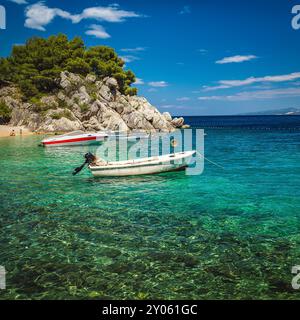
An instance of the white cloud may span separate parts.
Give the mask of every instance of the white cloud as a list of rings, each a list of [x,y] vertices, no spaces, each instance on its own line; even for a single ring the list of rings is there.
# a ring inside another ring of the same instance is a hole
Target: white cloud
[[[132,55],[127,55],[125,56],[120,56],[120,57],[124,62],[128,63],[138,60],[140,60],[140,58]]]
[[[183,9],[178,13],[182,15],[184,14],[188,14],[192,12],[191,11],[190,6],[187,5],[183,7]]]
[[[130,11],[120,10],[119,7],[114,4],[107,7],[100,7],[102,6],[88,8],[84,9],[82,13],[78,15],[74,15],[73,17],[74,23],[79,22],[84,19],[94,19],[109,22],[122,22],[127,18],[140,17],[142,16],[132,11]]]
[[[99,21],[112,22],[121,22],[126,20],[126,18],[139,17],[142,16],[132,11],[121,10],[115,5],[111,5],[107,7],[93,7],[84,9],[81,14],[74,15],[66,11],[62,10],[58,8],[51,8],[47,7],[43,1],[34,4],[26,7],[25,14],[26,18],[25,23],[25,27],[45,31],[45,26],[52,22],[55,17],[59,17],[70,20],[74,23],[78,23],[84,19],[94,19]]]
[[[188,97],[181,97],[176,99],[178,101],[188,101],[191,99]]]
[[[245,56],[239,55],[235,55],[237,56],[226,57],[220,60],[217,60],[216,63],[217,64],[237,63],[239,63],[252,60],[257,58],[257,56],[253,55],[243,55]]]
[[[208,50],[204,49],[198,49],[197,51],[201,53],[203,55],[207,54],[208,52]]]
[[[45,31],[44,25],[45,26],[47,25],[57,16],[67,19],[72,19],[71,15],[67,12],[60,9],[54,8],[49,8],[42,2],[38,2],[38,3],[28,6],[25,11],[26,20],[25,21],[25,27],[36,29],[41,31]]]
[[[229,88],[242,86],[249,85],[256,83],[260,83],[269,82],[276,83],[290,81],[295,80],[300,78],[300,72],[296,72],[294,73],[283,75],[268,76],[260,77],[250,77],[243,80],[222,80],[218,81],[219,85],[215,86],[203,86],[203,91],[210,91]]]
[[[148,84],[153,87],[167,87],[169,84],[167,82],[163,81],[151,81],[153,82],[149,82]]]
[[[299,97],[300,95],[300,88],[280,88],[278,89],[265,90],[251,91],[246,91],[238,93],[233,95],[211,96],[204,96],[197,98],[200,100],[229,101],[243,101],[250,100],[265,99],[269,99],[287,97]]]
[[[133,83],[136,85],[143,85],[144,83],[144,81],[140,78],[136,78],[135,82]]]
[[[137,47],[135,48],[124,48],[119,51],[125,52],[132,53],[134,53],[144,51],[148,48],[144,47]]]
[[[89,25],[89,30],[86,31],[85,34],[95,36],[97,38],[106,39],[111,37],[101,25],[98,25],[94,24],[90,26]]]
[[[160,108],[165,109],[184,109],[187,107],[178,105],[173,105],[169,104],[171,105],[161,105]]]
[[[13,2],[17,4],[25,4],[29,3],[25,0],[9,0],[7,1]]]
[[[174,105],[161,105],[160,108],[167,109],[175,108],[174,107]]]

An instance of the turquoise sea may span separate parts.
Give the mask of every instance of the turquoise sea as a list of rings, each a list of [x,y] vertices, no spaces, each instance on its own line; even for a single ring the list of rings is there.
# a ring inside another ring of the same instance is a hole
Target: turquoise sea
[[[292,278],[291,267],[300,264],[300,116],[265,117],[195,117],[187,119],[194,127],[205,128],[205,156],[222,165],[224,170],[206,161],[203,174],[198,176],[186,176],[183,171],[152,176],[94,179],[87,169],[74,178],[71,174],[72,169],[82,163],[82,155],[89,149],[80,147],[53,149],[36,147],[42,136],[0,138],[0,264],[6,268],[6,290],[0,290],[0,299],[248,299],[300,299],[300,290],[294,290],[291,285]]]

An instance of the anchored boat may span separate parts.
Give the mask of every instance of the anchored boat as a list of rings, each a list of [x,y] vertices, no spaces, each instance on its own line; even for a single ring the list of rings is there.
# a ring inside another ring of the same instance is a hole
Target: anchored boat
[[[79,167],[74,170],[73,175],[74,175],[80,172],[87,163],[88,167],[94,176],[99,177],[113,177],[154,174],[166,172],[182,170],[186,168],[189,164],[192,157],[197,151],[192,151],[187,151],[164,155],[145,158],[121,161],[105,162],[107,161],[100,160],[90,153],[87,153],[85,156],[86,161],[83,165]]]
[[[112,131],[92,133],[86,133],[80,130],[74,131],[69,133],[44,139],[41,143],[42,146],[48,146],[46,147],[55,146],[64,146],[85,145],[96,144],[105,140],[112,140],[117,139],[118,141],[122,140],[126,140],[129,142],[136,142],[141,139],[148,139],[149,135],[144,133],[144,134],[139,133],[137,134],[125,132]]]
[[[47,147],[60,146],[82,145],[87,145],[94,144],[98,142],[104,141],[108,136],[107,134],[102,132],[96,133],[86,133],[82,131],[78,130],[80,131],[75,131],[61,135],[49,138],[44,139],[41,143],[42,145]]]

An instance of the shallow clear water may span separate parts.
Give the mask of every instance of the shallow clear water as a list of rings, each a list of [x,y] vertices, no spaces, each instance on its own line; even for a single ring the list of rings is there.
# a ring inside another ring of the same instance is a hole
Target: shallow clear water
[[[80,147],[53,149],[37,148],[42,136],[6,138],[0,139],[0,246],[0,264],[7,268],[7,290],[0,290],[0,298],[17,299],[57,299],[81,298],[146,299],[151,298],[180,299],[241,299],[263,298],[300,299],[300,292],[291,288],[291,267],[300,263],[300,130],[290,129],[248,130],[242,128],[220,129],[206,129],[205,144],[205,156],[223,165],[225,170],[206,162],[204,173],[199,176],[186,176],[183,171],[151,176],[94,179],[87,170],[74,177],[70,174],[73,168],[82,163],[82,156],[87,149]]]

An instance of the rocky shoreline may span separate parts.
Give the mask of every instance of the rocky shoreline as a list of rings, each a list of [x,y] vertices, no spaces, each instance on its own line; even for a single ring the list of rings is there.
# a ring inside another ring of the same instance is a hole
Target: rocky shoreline
[[[11,119],[9,124],[13,126],[22,126],[27,128],[32,131],[53,132],[63,132],[75,130],[95,131],[108,130],[130,131],[134,130],[153,131],[157,130],[164,131],[172,131],[178,128],[185,128],[183,117],[177,118],[172,118],[168,111],[162,114],[143,97],[122,95],[119,90],[117,79],[107,77],[100,81],[94,75],[90,74],[84,78],[76,74],[65,71],[61,73],[59,80],[60,90],[54,94],[45,96],[40,99],[33,99],[28,102],[23,102],[19,89],[13,85],[8,85],[0,87],[0,100],[8,106],[11,111]]]

